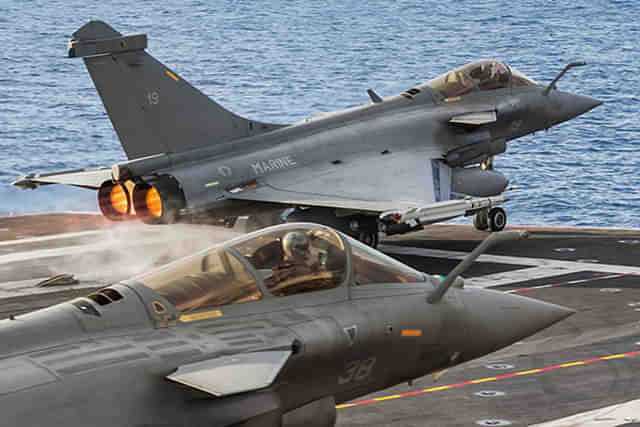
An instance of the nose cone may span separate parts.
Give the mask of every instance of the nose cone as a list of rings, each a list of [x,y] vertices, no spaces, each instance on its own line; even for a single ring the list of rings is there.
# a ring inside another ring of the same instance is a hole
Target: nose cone
[[[494,291],[469,289],[465,299],[465,305],[468,311],[472,338],[473,353],[477,356],[491,352],[511,344],[536,333],[562,320],[575,313],[575,311],[565,307],[529,298]]]
[[[581,115],[602,104],[602,101],[591,97],[579,95],[553,90],[548,94],[549,98],[550,109],[549,113],[550,121],[554,124],[560,123],[571,119]]]

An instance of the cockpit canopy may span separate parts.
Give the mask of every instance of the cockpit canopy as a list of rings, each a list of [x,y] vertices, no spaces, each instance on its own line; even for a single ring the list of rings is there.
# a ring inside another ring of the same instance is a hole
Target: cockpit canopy
[[[170,264],[158,270],[132,279],[132,281],[141,283],[165,298],[182,314],[211,307],[255,301],[266,297],[282,297],[309,292],[331,289],[346,285],[348,277],[355,287],[380,283],[412,283],[425,281],[425,275],[327,227],[314,224],[286,224],[241,237]]]
[[[484,91],[493,90],[501,88],[535,86],[536,82],[514,69],[501,62],[494,60],[481,60],[455,69],[425,83],[425,85],[437,91],[445,98],[450,98],[462,96],[473,91]]]

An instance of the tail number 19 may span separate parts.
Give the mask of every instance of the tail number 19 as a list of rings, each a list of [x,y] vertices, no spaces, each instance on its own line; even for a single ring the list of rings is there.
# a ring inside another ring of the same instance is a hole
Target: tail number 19
[[[147,100],[149,105],[155,105],[159,104],[159,93],[155,91],[150,91],[152,92],[147,92]]]

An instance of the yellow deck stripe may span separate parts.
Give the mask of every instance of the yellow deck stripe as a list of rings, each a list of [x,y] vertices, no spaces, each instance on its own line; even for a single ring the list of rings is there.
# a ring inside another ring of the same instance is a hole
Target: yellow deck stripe
[[[441,386],[427,389],[421,390],[426,393],[440,391],[446,390],[452,388],[452,385],[443,385],[445,386]]]
[[[614,355],[603,357],[601,358],[604,360],[609,360],[613,359],[622,358],[626,356],[625,354],[616,354],[618,355]]]
[[[542,371],[541,369],[532,369],[534,370],[522,371],[515,374],[515,375],[519,376],[524,375],[526,375],[538,373]]]
[[[447,390],[475,384],[512,378],[519,376],[531,375],[554,370],[578,366],[587,365],[607,360],[623,358],[635,356],[640,356],[640,351],[635,351],[624,353],[587,360],[570,362],[553,366],[507,374],[500,376],[483,378],[460,383],[447,385],[405,393],[390,395],[362,401],[338,405],[335,407],[338,409],[355,407],[368,404],[379,401],[390,400],[407,397],[413,397],[419,394],[423,394],[428,393]]]
[[[584,362],[582,361],[579,361],[575,362],[567,363],[559,365],[559,367],[564,368],[573,366],[584,365]]]
[[[398,394],[394,395],[392,395],[383,397],[375,398],[374,400],[378,401],[382,401],[392,399],[396,399],[402,397],[402,395]]]
[[[479,379],[471,381],[471,383],[475,384],[487,382],[496,381],[497,379],[497,377],[491,377],[487,378]]]

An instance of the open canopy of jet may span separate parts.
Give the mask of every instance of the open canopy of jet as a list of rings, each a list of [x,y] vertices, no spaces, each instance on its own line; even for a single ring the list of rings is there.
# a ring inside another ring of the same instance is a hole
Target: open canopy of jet
[[[265,123],[241,117],[216,103],[146,52],[147,35],[124,36],[102,21],[91,21],[75,32],[69,44],[69,57],[82,57],[129,160],[105,168],[25,175],[13,183],[26,189],[57,182],[98,190],[98,204],[106,217],[114,220],[139,219],[153,224],[205,218],[228,218],[294,209],[287,219],[291,221],[309,221],[330,225],[375,247],[379,230],[392,235],[417,230],[424,225],[464,215],[474,215],[474,223],[478,229],[502,230],[506,223],[506,212],[498,206],[506,201],[507,177],[493,169],[493,157],[506,151],[508,141],[571,119],[601,104],[598,100],[556,90],[556,83],[568,69],[581,63],[569,64],[546,88],[496,59],[477,61],[453,70],[399,94],[383,98],[370,89],[372,103],[315,117],[292,125]]]
[[[520,237],[520,232],[495,232],[444,279],[415,270],[350,237],[318,224],[290,223],[255,232],[74,300],[0,321],[0,411],[7,425],[24,426],[111,427],[116,425],[190,427],[199,426],[334,427],[337,404],[471,360],[516,342],[574,313],[567,308],[511,294],[466,286],[459,274],[491,244]]]

